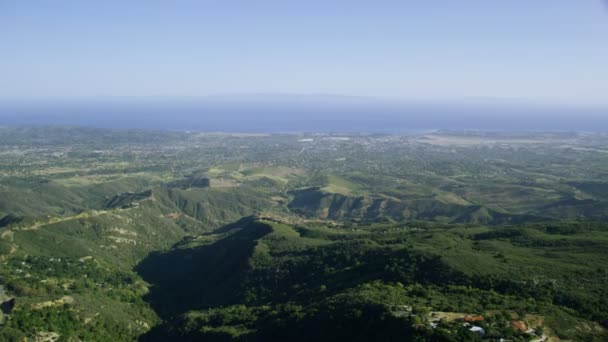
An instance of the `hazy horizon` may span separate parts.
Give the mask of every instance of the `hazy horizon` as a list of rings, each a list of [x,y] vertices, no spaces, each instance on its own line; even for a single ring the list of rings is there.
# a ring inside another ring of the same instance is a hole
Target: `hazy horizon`
[[[107,97],[61,100],[56,99],[37,101],[0,101],[0,125],[48,125],[83,126],[104,128],[180,130],[269,133],[286,132],[334,132],[399,133],[420,130],[449,129],[563,131],[608,131],[608,110],[600,107],[550,105],[518,101],[513,102],[487,99],[460,101],[409,101],[377,98],[322,95],[279,95],[273,94],[253,95],[198,97]]]
[[[330,94],[428,102],[462,102],[492,99],[556,106],[608,107],[604,89],[608,89],[608,46],[604,43],[608,32],[608,14],[601,0],[560,0],[489,2],[480,0],[423,2],[382,1],[373,3],[345,1],[295,3],[266,0],[257,2],[178,1],[169,3],[142,1],[106,1],[102,2],[44,1],[36,2],[0,1],[0,54],[0,99],[27,101],[116,97],[191,97],[245,94]]]
[[[608,13],[601,0],[556,0],[493,2],[479,0],[423,2],[384,1],[377,3],[342,1],[297,3],[266,0],[255,2],[179,1],[170,3],[141,1],[111,1],[96,3],[66,1],[0,2],[0,125],[61,125],[118,128],[167,129],[240,132],[360,131],[393,133],[424,129],[577,130],[608,131],[608,44]]]

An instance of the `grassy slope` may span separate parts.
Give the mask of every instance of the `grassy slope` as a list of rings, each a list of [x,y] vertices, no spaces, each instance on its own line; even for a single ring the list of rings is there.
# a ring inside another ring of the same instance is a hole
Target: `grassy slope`
[[[5,287],[16,295],[17,305],[8,328],[2,331],[12,331],[16,336],[31,335],[38,331],[55,331],[64,336],[79,336],[83,338],[132,339],[144,332],[157,322],[156,313],[141,299],[148,291],[146,283],[132,271],[133,267],[151,252],[166,249],[186,235],[196,234],[219,226],[219,222],[248,215],[267,206],[267,202],[248,190],[180,189],[159,187],[146,192],[105,196],[99,210],[86,210],[76,214],[65,213],[59,217],[27,219],[3,229],[0,247],[1,257],[5,266],[0,273]],[[66,312],[63,304],[51,305],[43,309],[33,309],[36,303],[52,302],[66,296],[71,298]],[[58,323],[43,318],[46,314],[55,317]]]

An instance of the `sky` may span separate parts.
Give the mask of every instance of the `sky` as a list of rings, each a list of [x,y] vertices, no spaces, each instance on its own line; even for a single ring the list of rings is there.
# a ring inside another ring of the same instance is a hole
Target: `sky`
[[[201,96],[223,94],[328,94],[393,98],[415,100],[501,99],[556,104],[608,105],[608,6],[600,0],[402,0],[398,1],[326,0],[276,0],[122,1],[0,0],[0,98],[72,98],[110,96]]]

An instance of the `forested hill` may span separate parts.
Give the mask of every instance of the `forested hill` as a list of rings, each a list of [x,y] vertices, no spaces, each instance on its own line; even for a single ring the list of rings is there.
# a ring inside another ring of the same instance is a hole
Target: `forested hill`
[[[608,323],[608,225],[608,183],[603,181],[608,173],[608,135],[584,133],[446,132],[404,135],[338,134],[241,134],[129,131],[51,127],[1,127],[0,132],[0,299],[0,340],[130,341],[201,340],[221,341],[416,340],[454,341],[465,340],[605,340]]]
[[[244,220],[218,233],[207,234],[204,239],[189,239],[167,252],[153,255],[143,260],[137,269],[144,279],[154,284],[146,299],[167,321],[144,336],[144,340],[184,339],[189,340],[294,340],[303,341],[343,339],[392,341],[401,339],[466,340],[479,338],[461,323],[474,315],[484,318],[475,324],[488,332],[483,337],[490,339],[506,338],[524,340],[543,335],[568,337],[595,336],[599,339],[604,330],[596,322],[606,319],[606,271],[596,269],[608,259],[604,251],[608,245],[608,225],[546,224],[502,228],[466,227],[449,228],[429,226],[423,229],[401,224],[376,224],[331,228],[319,223],[301,222],[290,224],[277,217],[264,217],[257,220]],[[586,265],[582,256],[573,261],[572,255],[593,255],[595,265]],[[528,329],[517,329],[513,322],[524,324]]]

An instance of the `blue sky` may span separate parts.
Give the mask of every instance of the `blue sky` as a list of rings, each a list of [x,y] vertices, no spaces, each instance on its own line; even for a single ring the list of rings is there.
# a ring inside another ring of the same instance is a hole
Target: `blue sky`
[[[381,1],[336,0],[266,1],[262,0],[136,1],[44,1],[0,0],[0,97],[9,98],[116,96],[198,96],[214,94],[258,93],[333,94],[387,97],[420,100],[453,100],[486,98],[513,99],[547,103],[591,104],[608,105],[608,8],[599,0],[455,0]]]

